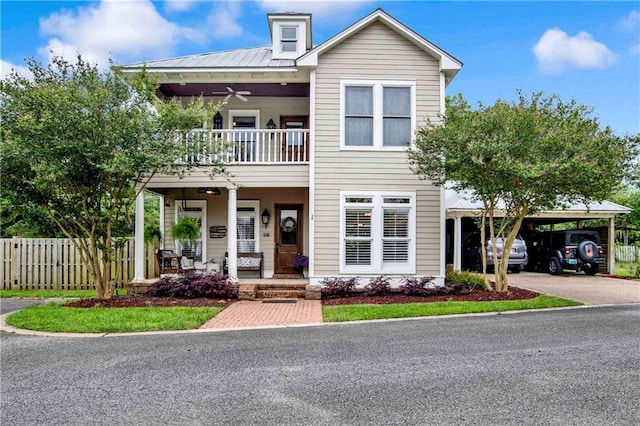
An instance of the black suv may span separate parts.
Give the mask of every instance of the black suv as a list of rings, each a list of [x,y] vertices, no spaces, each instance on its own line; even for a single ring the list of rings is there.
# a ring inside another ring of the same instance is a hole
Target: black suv
[[[553,275],[560,275],[564,269],[583,271],[589,275],[594,275],[599,272],[599,265],[605,263],[604,251],[600,243],[600,237],[597,231],[582,229],[554,231],[541,233],[534,239],[533,248],[537,269],[545,269]]]

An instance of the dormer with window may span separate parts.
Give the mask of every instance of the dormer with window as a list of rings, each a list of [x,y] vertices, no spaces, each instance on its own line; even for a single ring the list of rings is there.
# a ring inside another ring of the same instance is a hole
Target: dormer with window
[[[311,26],[311,15],[298,13],[278,13],[267,15],[272,39],[272,59],[295,59],[307,52],[312,47]]]

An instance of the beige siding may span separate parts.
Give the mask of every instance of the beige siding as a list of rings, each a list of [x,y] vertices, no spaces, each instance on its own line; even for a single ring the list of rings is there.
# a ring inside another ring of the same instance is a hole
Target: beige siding
[[[319,57],[316,78],[316,109],[315,232],[315,276],[336,275],[339,269],[340,211],[339,190],[416,191],[417,227],[417,273],[421,275],[440,275],[440,190],[417,178],[409,169],[406,153],[384,151],[340,151],[340,79],[416,80],[416,101],[417,127],[423,126],[426,116],[435,117],[440,109],[439,62],[381,23],[375,22]]]
[[[266,208],[272,216],[269,226],[259,225],[259,250],[264,253],[264,269],[266,278],[271,278],[274,267],[274,248],[275,228],[278,224],[275,219],[275,204],[303,204],[303,224],[304,252],[308,255],[308,188],[240,188],[237,193],[237,200],[260,200],[258,215]],[[170,249],[176,248],[170,231],[171,226],[175,221],[175,200],[184,197],[189,200],[202,199],[207,199],[207,226],[227,226],[228,198],[228,192],[223,189],[221,195],[215,196],[204,196],[193,189],[187,189],[183,194],[182,190],[170,190],[166,196],[171,206],[165,208],[165,232],[164,247]],[[213,259],[221,265],[227,248],[227,238],[210,238],[207,231],[206,240],[208,260]]]

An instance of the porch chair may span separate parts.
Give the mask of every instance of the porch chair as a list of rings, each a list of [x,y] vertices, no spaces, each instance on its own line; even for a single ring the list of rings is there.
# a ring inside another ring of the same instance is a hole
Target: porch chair
[[[159,268],[160,275],[161,274],[179,273],[180,266],[178,261],[179,257],[174,251],[170,250],[157,249],[155,252],[156,258]]]
[[[183,271],[195,271],[196,269],[195,265],[193,260],[189,259],[185,256],[182,256],[180,260],[180,270]]]

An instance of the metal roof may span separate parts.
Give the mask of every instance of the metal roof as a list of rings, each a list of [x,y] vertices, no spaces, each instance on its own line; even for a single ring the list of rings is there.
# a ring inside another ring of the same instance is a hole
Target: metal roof
[[[574,203],[570,203],[564,208],[559,208],[554,210],[542,212],[546,217],[555,213],[560,214],[575,213],[586,214],[590,213],[611,214],[626,214],[631,212],[631,209],[606,200],[602,202],[594,202],[587,205],[579,202]],[[472,191],[456,191],[446,187],[445,192],[445,205],[448,212],[458,211],[479,212],[482,208],[482,202],[473,200]],[[497,207],[500,209],[504,208],[503,203]]]
[[[126,65],[121,68],[126,69],[137,69],[145,65],[147,69],[176,69],[185,68],[196,70],[199,68],[270,68],[295,67],[295,60],[291,59],[272,59],[272,48],[270,44],[269,46],[264,46],[223,51],[192,55],[160,60],[144,62]]]

